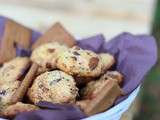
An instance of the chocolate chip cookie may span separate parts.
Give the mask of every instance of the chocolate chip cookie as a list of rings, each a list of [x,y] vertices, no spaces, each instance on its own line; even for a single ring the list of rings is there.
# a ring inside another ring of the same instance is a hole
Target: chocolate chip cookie
[[[12,96],[20,85],[20,81],[11,81],[13,82],[8,82],[4,84],[1,84],[0,89],[0,112],[2,110],[11,103],[11,100],[13,96]]]
[[[58,68],[63,71],[64,71],[69,74],[74,76],[83,77],[99,77],[102,72],[103,64],[100,57],[95,53],[91,51],[87,50],[84,50],[76,46],[75,46],[64,52],[58,57],[57,62],[57,68]]]
[[[34,51],[33,51],[31,56],[31,60],[36,63],[40,66],[38,70],[38,73],[40,73],[50,70],[54,69],[56,66],[56,60],[58,55],[62,53],[61,52],[65,51],[67,50],[67,46],[60,44],[56,42],[52,42],[50,43],[46,43],[34,49]]]
[[[46,101],[54,103],[70,103],[75,101],[76,97],[78,94],[78,89],[74,80],[73,77],[63,72],[58,70],[53,70],[55,71],[46,72],[40,75],[34,80],[33,84],[29,90],[28,93],[29,99],[34,103],[38,103],[40,101]]]

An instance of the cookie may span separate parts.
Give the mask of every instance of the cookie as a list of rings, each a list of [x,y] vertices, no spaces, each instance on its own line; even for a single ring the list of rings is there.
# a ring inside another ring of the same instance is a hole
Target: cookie
[[[13,82],[8,82],[4,84],[1,84],[0,89],[0,110],[2,110],[7,106],[10,104],[11,104],[11,102],[12,96],[20,85],[20,81],[11,81]]]
[[[99,54],[99,55],[103,64],[103,72],[104,72],[110,68],[115,62],[115,60],[113,56],[111,54],[107,53],[103,53]]]
[[[71,103],[75,101],[76,97],[78,94],[78,89],[75,84],[76,84],[72,76],[69,75],[61,71],[57,70],[54,71],[46,72],[38,76],[34,81],[31,87],[28,92],[28,96],[30,100],[34,103],[38,103],[40,101],[45,101],[55,103]]]
[[[34,49],[39,46],[46,43],[51,42],[56,42],[67,45],[69,47],[71,47],[75,45],[76,43],[75,39],[74,38],[62,25],[58,22],[54,24],[49,30],[44,33],[44,35],[43,35],[33,44],[32,49]]]
[[[30,64],[29,58],[25,57],[17,57],[15,58],[10,61],[5,63],[0,69],[0,84],[3,84],[5,82],[9,82],[19,80],[24,74],[28,68]]]
[[[99,92],[102,87],[104,87],[106,81],[108,80],[112,80],[118,83],[119,84],[122,82],[123,78],[121,74],[119,72],[115,71],[108,71],[108,72],[100,77],[100,79],[93,81],[89,82],[86,86],[86,87],[83,88],[80,92],[80,93],[82,97],[82,99],[91,99],[95,97],[98,92]]]
[[[12,118],[16,116],[18,114],[23,112],[27,112],[37,110],[40,108],[36,106],[31,104],[27,104],[20,102],[16,102],[18,103],[9,106],[1,113],[3,117],[8,118]]]
[[[56,66],[56,62],[57,56],[68,49],[67,46],[66,46],[62,44],[60,44],[56,42],[50,42],[52,43],[47,43],[40,46],[33,50],[31,57],[31,60],[36,63],[40,66],[38,70],[38,73],[40,73],[54,69]]]
[[[83,77],[97,77],[101,75],[102,71],[103,64],[102,63],[100,59],[99,55],[93,52],[88,50],[84,50],[76,46],[73,46],[75,47],[69,49],[69,50],[64,52],[58,57],[57,62],[57,68],[58,68],[63,71],[64,71],[69,74],[74,76]]]

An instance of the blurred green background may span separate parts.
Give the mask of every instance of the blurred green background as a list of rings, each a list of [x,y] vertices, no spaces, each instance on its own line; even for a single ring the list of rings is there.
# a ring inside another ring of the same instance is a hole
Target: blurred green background
[[[141,92],[141,105],[139,114],[135,117],[135,120],[160,120],[160,53],[158,52],[158,61],[157,63],[150,73],[146,77],[146,79],[143,85],[143,88]],[[158,0],[156,6],[152,28],[152,33],[156,39],[157,40],[157,44],[159,49],[158,51],[160,50],[160,0]]]

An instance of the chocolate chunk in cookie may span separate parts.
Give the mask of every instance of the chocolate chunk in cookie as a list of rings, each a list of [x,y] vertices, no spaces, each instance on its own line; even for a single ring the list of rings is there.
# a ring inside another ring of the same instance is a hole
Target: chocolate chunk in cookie
[[[99,60],[99,58],[97,57],[92,57],[89,61],[89,67],[92,71],[93,70],[97,67]]]

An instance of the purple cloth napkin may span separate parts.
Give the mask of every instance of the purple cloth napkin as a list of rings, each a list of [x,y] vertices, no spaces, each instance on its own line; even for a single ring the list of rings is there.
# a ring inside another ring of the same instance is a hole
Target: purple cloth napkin
[[[72,105],[64,104],[63,105],[59,104],[52,104],[48,102],[38,102],[40,103],[36,104],[42,108],[44,109],[42,110],[38,110],[31,112],[26,112],[21,114],[17,116],[16,116],[15,120],[79,120],[85,117],[86,117],[82,111],[80,111],[78,107]]]
[[[6,18],[5,18],[1,16],[0,17],[0,41],[1,43],[1,39],[4,33],[4,30]]]
[[[77,43],[81,48],[86,49],[92,50],[97,53],[106,52],[111,53],[116,59],[116,64],[112,69],[120,71],[124,76],[124,82],[122,86],[122,88],[125,94],[125,96],[119,98],[115,103],[116,104],[117,104],[129,96],[130,93],[139,85],[143,82],[143,79],[147,73],[152,67],[156,62],[157,58],[157,47],[155,41],[153,37],[148,35],[133,35],[129,33],[122,33],[108,42],[105,42],[105,37],[101,34],[91,37],[83,39],[77,42]],[[43,108],[42,110],[32,111],[34,112],[28,112],[22,113],[17,116],[16,116],[15,120],[69,120],[77,120],[85,117],[85,116],[77,107],[70,105],[65,105],[53,104],[46,102],[42,102],[37,105]],[[20,56],[27,56],[29,55],[31,51],[22,49],[21,48],[20,46],[17,46],[17,55]],[[33,31],[31,43],[33,44],[37,39],[39,36],[40,38],[40,33]],[[0,35],[3,35],[4,24],[4,20],[3,17],[0,17]]]

